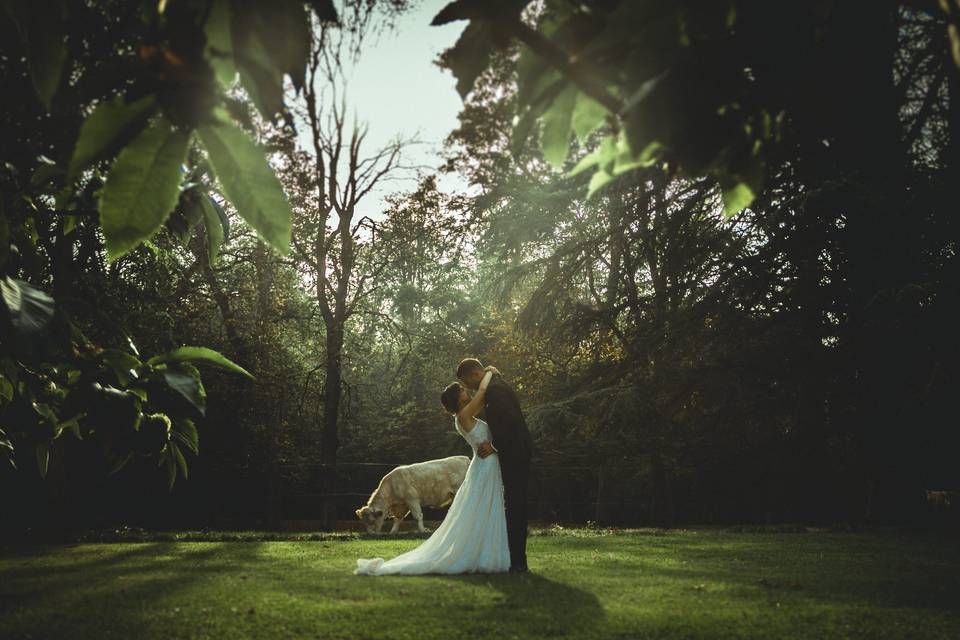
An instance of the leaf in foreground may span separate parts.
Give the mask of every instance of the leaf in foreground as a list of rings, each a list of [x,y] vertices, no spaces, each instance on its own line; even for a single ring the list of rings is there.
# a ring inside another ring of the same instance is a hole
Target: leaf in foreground
[[[37,335],[45,329],[53,318],[55,311],[55,302],[49,295],[27,283],[17,279],[6,277],[0,280],[0,297],[4,306],[4,312],[13,330],[15,338],[30,338]]]
[[[237,70],[233,60],[233,44],[230,30],[231,8],[228,0],[213,0],[204,29],[206,40],[206,56],[214,70],[219,81],[227,88],[232,87],[236,78]]]
[[[752,188],[744,182],[739,182],[728,188],[722,189],[722,198],[724,206],[724,216],[731,217],[750,205],[755,198],[755,194]]]
[[[101,223],[106,240],[108,259],[113,260],[125,254],[150,237],[160,228],[177,203],[181,178],[181,165],[186,157],[189,135],[178,130],[165,118],[160,118],[147,128],[123,150],[114,162],[103,190],[100,208]]]
[[[225,218],[221,216],[221,210],[216,206],[208,195],[204,194],[198,202],[202,210],[206,235],[208,252],[208,258],[211,265],[216,261],[221,246],[225,239],[226,229],[224,223]]]
[[[37,96],[46,109],[50,110],[52,98],[60,85],[68,52],[65,39],[64,3],[47,0],[33,0],[29,2],[0,2],[0,15],[6,14],[13,22],[27,50],[26,60],[29,70],[32,83]]]
[[[219,125],[203,127],[198,130],[201,139],[209,154],[210,161],[226,195],[231,201],[242,218],[249,224],[272,246],[283,253],[288,252],[291,226],[291,211],[279,181],[266,159],[263,150],[233,123],[225,122]]]
[[[163,377],[170,389],[176,392],[196,408],[201,415],[205,415],[206,401],[206,393],[201,381],[200,374],[192,365],[185,363],[173,363],[170,367],[163,371]]]
[[[154,95],[150,95],[129,103],[121,96],[100,104],[83,123],[71,159],[68,172],[68,182],[72,182],[82,171],[97,161],[108,157],[129,139],[141,131],[158,106]]]
[[[578,92],[572,87],[567,87],[560,94],[542,117],[543,125],[541,136],[541,145],[545,159],[556,168],[562,168],[569,151],[570,142],[571,120]]]
[[[252,375],[242,367],[233,362],[215,350],[205,347],[185,346],[173,350],[165,354],[151,358],[150,364],[167,363],[179,363],[184,362],[194,364],[207,364],[254,379]]]

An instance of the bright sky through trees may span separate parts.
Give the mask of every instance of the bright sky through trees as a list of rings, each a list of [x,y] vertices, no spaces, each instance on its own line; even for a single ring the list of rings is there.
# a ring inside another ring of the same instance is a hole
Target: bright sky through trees
[[[461,101],[455,89],[455,80],[451,74],[434,64],[439,54],[454,43],[467,23],[459,22],[439,27],[429,26],[432,19],[448,0],[426,0],[400,16],[394,29],[370,34],[357,61],[345,64],[347,111],[369,126],[364,156],[370,155],[399,136],[403,138],[415,138],[419,141],[405,150],[403,164],[417,166],[420,173],[429,173],[442,164],[442,141],[456,125]],[[364,216],[379,218],[385,206],[384,198],[391,193],[412,188],[416,181],[417,171],[411,170],[397,174],[377,187],[359,206],[358,218]],[[458,177],[447,175],[439,181],[443,190],[462,190],[467,186]]]

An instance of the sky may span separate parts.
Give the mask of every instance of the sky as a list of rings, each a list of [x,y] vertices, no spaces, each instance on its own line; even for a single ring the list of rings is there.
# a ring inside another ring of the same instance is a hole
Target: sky
[[[468,22],[461,21],[438,27],[429,26],[433,17],[450,0],[424,0],[399,17],[393,30],[369,36],[356,63],[347,65],[345,90],[348,114],[355,113],[360,121],[369,125],[365,146],[369,155],[399,137],[408,138],[415,137],[420,143],[406,148],[402,160],[404,165],[424,165],[423,173],[428,173],[443,163],[441,154],[443,140],[457,126],[457,116],[462,104],[451,73],[433,64],[440,53],[454,44]],[[375,219],[382,217],[387,194],[411,190],[416,186],[416,172],[407,170],[403,174],[406,178],[387,181],[360,203],[356,217],[369,216]],[[464,190],[467,185],[456,175],[441,178],[440,187],[446,191]]]

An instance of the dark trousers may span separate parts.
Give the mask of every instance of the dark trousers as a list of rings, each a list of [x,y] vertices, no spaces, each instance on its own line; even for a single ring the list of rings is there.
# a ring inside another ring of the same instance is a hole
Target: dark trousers
[[[509,547],[511,559],[511,567],[522,568],[527,567],[526,546],[528,530],[527,503],[527,497],[530,463],[529,458],[519,460],[501,460],[501,471],[504,490],[505,512]]]

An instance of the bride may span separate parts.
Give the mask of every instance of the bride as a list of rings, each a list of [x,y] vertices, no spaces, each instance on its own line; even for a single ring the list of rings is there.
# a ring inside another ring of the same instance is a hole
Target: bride
[[[487,422],[475,417],[483,406],[486,389],[496,369],[489,366],[472,400],[465,386],[453,382],[441,395],[441,401],[447,411],[455,416],[455,428],[473,449],[473,456],[464,479],[442,523],[429,538],[416,548],[387,561],[381,558],[359,559],[354,573],[359,575],[422,574],[432,573],[447,574],[482,572],[504,572],[509,569],[510,563],[500,464],[496,454],[482,458],[477,455],[479,445],[492,440]]]

